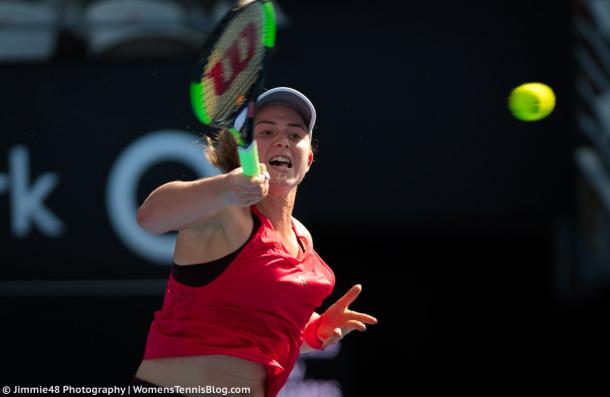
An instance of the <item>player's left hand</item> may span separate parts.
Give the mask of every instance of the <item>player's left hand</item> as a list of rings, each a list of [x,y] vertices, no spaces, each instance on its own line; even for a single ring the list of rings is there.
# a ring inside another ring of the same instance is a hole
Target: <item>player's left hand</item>
[[[354,330],[362,331],[366,331],[366,324],[377,324],[378,320],[374,317],[370,315],[350,310],[348,307],[358,296],[362,290],[362,286],[358,284],[352,287],[345,295],[340,298],[323,313],[317,333],[318,338],[323,342],[323,348],[333,344]]]

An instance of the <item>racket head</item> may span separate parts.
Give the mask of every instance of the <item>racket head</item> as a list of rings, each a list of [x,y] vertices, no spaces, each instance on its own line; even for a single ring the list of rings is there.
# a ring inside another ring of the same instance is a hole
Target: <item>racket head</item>
[[[270,56],[270,51],[275,46],[276,22],[274,9],[270,0],[248,0],[237,2],[219,23],[207,41],[191,81],[190,91],[192,108],[198,120],[205,125],[211,127],[211,131],[216,131],[222,128],[228,128],[240,146],[244,147],[250,144],[252,140],[251,135],[245,138],[239,132],[232,128],[236,116],[255,96],[262,85]]]

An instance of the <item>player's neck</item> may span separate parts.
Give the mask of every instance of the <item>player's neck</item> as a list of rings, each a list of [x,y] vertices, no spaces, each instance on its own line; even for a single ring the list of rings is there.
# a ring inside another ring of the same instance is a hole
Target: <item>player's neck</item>
[[[296,194],[296,188],[285,194],[277,195],[270,192],[265,199],[257,204],[257,208],[270,220],[275,230],[281,233],[287,233],[291,231],[291,225],[292,215]]]

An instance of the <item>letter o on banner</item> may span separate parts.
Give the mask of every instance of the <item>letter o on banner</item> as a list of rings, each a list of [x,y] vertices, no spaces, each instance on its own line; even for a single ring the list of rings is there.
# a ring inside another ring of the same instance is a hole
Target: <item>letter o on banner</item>
[[[220,172],[208,162],[203,153],[203,144],[199,142],[195,135],[179,130],[159,130],[148,134],[136,140],[121,152],[110,172],[106,190],[106,204],[110,222],[115,232],[126,246],[134,253],[144,259],[156,264],[171,265],[176,235],[154,235],[144,230],[137,224],[136,215],[138,206],[137,199],[137,188],[140,180],[145,171],[156,164],[165,161],[173,161],[187,165],[200,177],[216,175]]]

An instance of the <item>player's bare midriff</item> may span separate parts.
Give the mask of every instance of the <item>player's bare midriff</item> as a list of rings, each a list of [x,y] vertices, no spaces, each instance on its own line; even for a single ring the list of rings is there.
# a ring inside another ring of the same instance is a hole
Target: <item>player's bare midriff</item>
[[[195,356],[164,358],[143,360],[136,374],[137,378],[159,386],[168,386],[201,387],[212,386],[229,390],[233,387],[249,387],[250,391],[239,394],[212,394],[219,395],[258,397],[264,397],[266,372],[262,364],[231,356],[223,355],[206,355],[202,356]]]

